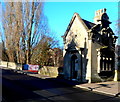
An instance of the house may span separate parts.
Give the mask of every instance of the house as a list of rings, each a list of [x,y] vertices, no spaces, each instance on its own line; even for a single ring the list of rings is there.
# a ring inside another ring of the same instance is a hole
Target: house
[[[115,47],[115,43],[117,38],[114,34],[112,30],[109,25],[112,23],[109,20],[109,18],[106,12],[106,11],[105,7],[104,9],[101,9],[95,12],[94,23],[91,22],[81,18],[79,14],[75,12],[69,24],[65,33],[62,37],[63,37],[64,45],[63,55],[64,59],[64,65],[63,69],[64,73],[64,78],[70,80],[75,80],[79,82],[90,82],[88,83],[101,81],[104,79],[113,76],[115,68],[114,65],[115,54],[114,53]]]

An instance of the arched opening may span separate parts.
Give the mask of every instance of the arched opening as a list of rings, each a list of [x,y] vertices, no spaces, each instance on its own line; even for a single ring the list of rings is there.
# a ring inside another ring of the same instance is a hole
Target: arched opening
[[[73,55],[71,58],[71,78],[72,80],[76,80],[77,79],[78,69],[78,60],[76,55]]]

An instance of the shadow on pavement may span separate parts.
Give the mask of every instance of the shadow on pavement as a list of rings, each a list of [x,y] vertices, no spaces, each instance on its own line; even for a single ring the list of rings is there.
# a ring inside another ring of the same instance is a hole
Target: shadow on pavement
[[[45,78],[43,79],[44,76],[40,78],[32,76],[29,76],[29,74],[36,74],[34,73],[17,73],[17,71],[5,69],[2,69],[2,91],[3,99],[7,101],[6,102],[15,102],[19,100],[34,98],[41,98],[41,99],[45,97],[39,97],[41,96],[34,93],[33,92],[33,91],[38,90],[43,90],[55,88],[63,88],[67,87],[66,88],[74,86],[80,83],[76,82],[74,82],[58,78]],[[37,73],[36,75],[38,75]],[[2,101],[4,102],[6,101]]]
[[[38,74],[35,74],[35,76],[31,76],[29,75],[33,73],[28,74],[22,73],[18,73],[13,70],[2,69],[2,93],[4,101],[1,102],[5,102],[38,102],[42,102],[37,100],[42,100],[46,102],[47,101],[51,102],[51,98],[56,96],[66,95],[70,97],[72,97],[68,95],[75,94],[89,92],[81,89],[77,89],[73,87],[76,85],[77,85],[81,84],[75,81],[72,81],[59,78],[50,78],[43,76],[43,77]],[[57,91],[59,93],[52,96],[52,94]],[[101,86],[108,87],[107,85],[99,85]],[[107,99],[111,98],[112,97],[108,97]],[[36,101],[32,101],[32,100],[36,100]],[[57,88],[59,90],[56,90]],[[53,93],[49,93],[52,92],[54,92]],[[38,92],[40,94],[37,94]],[[73,90],[74,88],[74,92]],[[36,91],[37,93],[35,93]],[[48,98],[47,96],[48,94]],[[64,90],[61,90],[62,89]],[[25,101],[22,101],[23,100]]]
[[[97,84],[98,86],[93,88],[89,87],[88,88],[92,91],[95,89],[103,87],[110,88],[111,88],[110,85],[115,85],[113,84]]]

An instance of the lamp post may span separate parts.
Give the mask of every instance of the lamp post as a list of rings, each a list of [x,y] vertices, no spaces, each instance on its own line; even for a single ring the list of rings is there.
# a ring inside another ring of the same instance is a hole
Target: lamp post
[[[82,73],[83,70],[82,69],[83,68],[82,61],[82,53],[84,49],[85,48],[80,48],[81,53],[81,83],[83,81],[82,78],[83,74]]]

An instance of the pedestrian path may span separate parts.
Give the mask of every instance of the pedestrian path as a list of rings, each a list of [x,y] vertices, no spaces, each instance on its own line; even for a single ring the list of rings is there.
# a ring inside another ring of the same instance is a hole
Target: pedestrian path
[[[110,82],[106,82],[94,83],[88,83],[76,85],[76,87],[83,88],[88,90],[102,93],[116,96],[120,96],[120,82],[108,81]]]

